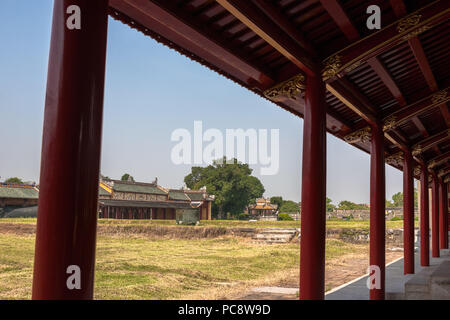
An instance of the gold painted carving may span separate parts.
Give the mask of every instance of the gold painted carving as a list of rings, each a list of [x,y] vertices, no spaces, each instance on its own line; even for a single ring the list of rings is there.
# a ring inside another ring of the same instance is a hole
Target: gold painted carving
[[[439,176],[437,177],[442,177],[443,176],[447,173],[446,169],[443,169],[439,170],[439,171],[437,175]]]
[[[397,166],[401,166],[403,163],[403,156],[402,152],[398,152],[400,153],[397,153],[387,157],[386,160],[387,163],[391,165]]]
[[[401,38],[406,41],[430,29],[431,29],[431,27],[426,25],[415,30],[410,33],[409,33],[403,37]]]
[[[428,167],[429,171],[430,170],[436,166],[437,165],[436,160],[435,162],[434,160],[430,162],[427,167]]]
[[[412,154],[413,156],[417,156],[421,154],[423,151],[422,147],[419,145],[417,145],[413,147]]]
[[[400,21],[397,26],[397,29],[398,33],[402,33],[411,28],[417,25],[420,21],[421,15],[417,14],[413,14],[413,15],[408,16]]]
[[[421,167],[419,166],[415,166],[414,170],[413,172],[414,176],[420,176],[421,174]]]
[[[358,61],[354,63],[348,67],[343,70],[345,71],[343,72],[348,73],[352,71],[364,63],[365,62],[361,60],[359,61]]]
[[[383,130],[383,131],[387,131],[392,129],[396,127],[397,124],[396,123],[397,117],[395,115],[391,115],[384,121]]]
[[[337,55],[330,57],[324,61],[324,70],[322,74],[323,80],[325,80],[335,77],[342,65],[341,61],[341,57],[340,55]]]
[[[447,90],[449,89],[444,89],[434,94],[433,95],[431,99],[431,100],[433,104],[437,104],[442,102],[442,103],[446,101],[447,97]]]
[[[348,143],[354,143],[359,142],[366,143],[371,141],[371,129],[370,127],[366,127],[364,128],[351,133],[344,137],[344,141]]]
[[[293,77],[276,85],[273,87],[264,91],[264,95],[271,100],[275,100],[279,98],[284,96],[292,99],[296,99],[296,97],[299,93],[303,93],[305,89],[304,79],[305,80],[303,75],[299,74],[299,75]]]

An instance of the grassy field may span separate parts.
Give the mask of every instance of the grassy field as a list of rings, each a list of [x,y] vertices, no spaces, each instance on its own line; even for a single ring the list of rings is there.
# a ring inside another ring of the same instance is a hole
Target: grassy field
[[[244,227],[245,228],[300,228],[300,221],[251,221],[229,220],[211,220],[209,221],[201,221],[201,226],[206,227],[224,227],[229,228],[233,227],[238,228]],[[125,220],[109,219],[99,219],[99,225],[176,225],[174,220]],[[352,220],[348,221],[340,220],[326,220],[327,228],[346,229],[360,229],[369,230],[369,220]],[[1,218],[0,222],[13,223],[25,223],[36,224],[36,219],[34,218]],[[397,229],[403,227],[403,220],[398,221],[386,221],[386,228]],[[417,228],[419,226],[418,221],[414,221]]]
[[[144,234],[132,232],[137,228],[119,228],[123,225],[174,225],[174,221],[110,220],[101,219],[98,224],[110,227],[118,226],[120,232],[111,234],[104,231],[99,232],[97,243],[95,293],[95,299],[230,299],[257,286],[267,286],[283,284],[291,286],[298,284],[299,247],[298,243],[275,245],[257,244],[246,238],[227,236],[212,238],[188,239],[157,239]],[[0,299],[30,299],[35,236],[34,229],[35,219],[0,219]],[[326,256],[328,275],[325,282],[327,290],[365,273],[368,248],[368,244],[353,244],[335,239],[327,239]],[[298,222],[287,221],[279,222],[206,221],[201,225],[215,227],[298,227]],[[368,228],[368,221],[328,221],[326,226],[333,228]],[[393,228],[401,226],[401,221],[387,222],[388,227]],[[21,228],[4,228],[12,224]],[[340,271],[340,267],[349,269],[344,272]]]
[[[299,244],[268,245],[256,244],[242,238],[226,237],[211,239],[180,240],[176,239],[166,240],[152,240],[132,235],[100,236],[97,242],[95,299],[129,299],[230,298],[235,294],[254,286],[272,284],[285,279],[287,274],[291,274],[295,279],[298,272],[299,258]],[[30,299],[33,257],[34,251],[34,235],[0,234],[0,299]],[[334,258],[367,250],[365,245],[351,245],[338,240],[328,240],[326,252],[328,261],[331,264]]]

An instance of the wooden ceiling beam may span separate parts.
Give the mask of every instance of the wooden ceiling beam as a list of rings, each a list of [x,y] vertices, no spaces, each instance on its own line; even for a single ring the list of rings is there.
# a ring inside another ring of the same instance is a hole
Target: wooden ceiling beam
[[[428,161],[428,168],[433,168],[438,166],[449,161],[447,160],[450,159],[450,151],[448,151],[438,156],[433,158]]]
[[[407,105],[396,111],[386,116],[385,116],[383,120],[387,131],[398,126],[418,116],[422,113],[439,106],[440,104],[444,104],[450,101],[450,86],[436,93],[433,93],[426,97],[414,103]]]
[[[433,74],[427,58],[424,51],[422,46],[417,36],[407,41],[409,44],[412,51],[428,85],[433,92],[435,92],[439,89],[438,84]],[[446,123],[447,127],[450,127],[450,114],[446,105],[442,103],[439,107],[442,114]]]
[[[349,72],[368,60],[405,41],[425,31],[446,20],[450,17],[450,9],[445,0],[438,0],[424,7],[372,34],[359,40],[355,41],[350,45],[326,58],[323,62],[323,75],[327,82],[333,81]]]
[[[355,41],[360,39],[360,35],[358,31],[352,23],[338,1],[320,0],[321,5],[325,9],[335,22],[347,38],[347,39],[351,41]]]
[[[450,137],[450,129],[446,129],[432,136],[430,136],[417,143],[413,146],[413,155],[416,156],[420,155],[420,154],[436,145],[445,141]]]
[[[269,87],[275,83],[275,81],[269,71],[256,66],[246,59],[243,52],[234,51],[227,48],[222,39],[216,37],[209,31],[205,28],[199,28],[192,26],[192,22],[187,21],[187,17],[181,16],[162,4],[151,1],[143,0],[110,0],[109,4],[112,10],[119,11],[111,15],[122,14],[135,19],[132,23],[135,25],[140,25],[183,48],[187,51],[186,56],[194,55],[219,68],[230,74],[244,83],[248,83],[250,77],[254,86],[263,89]]]
[[[326,88],[343,103],[349,108],[370,124],[374,124],[377,123],[377,118],[375,114],[373,106],[371,106],[370,102],[346,79],[341,79],[340,81],[336,81],[332,83],[327,83]]]
[[[257,5],[251,1],[225,0],[215,0],[234,16],[248,27],[304,72],[311,75],[316,73],[320,68],[319,64],[310,54],[306,48],[310,46],[300,42],[302,40],[298,37],[289,36],[284,30],[289,27],[285,19],[278,19],[274,10],[272,17],[268,17]],[[275,22],[272,18],[277,19]]]
[[[434,92],[438,90],[438,86],[433,74],[427,58],[424,51],[417,34],[408,39],[408,43],[429,87]],[[403,0],[390,0],[391,6],[393,9],[396,16],[400,18],[407,15],[406,5],[405,7]],[[428,137],[429,134],[422,122],[416,115],[412,119],[413,122],[419,130],[424,137]],[[445,104],[441,104],[440,108],[445,120],[448,128],[450,125],[450,115],[447,108]],[[433,148],[437,154],[441,154],[440,150],[436,145]]]
[[[320,0],[322,5],[344,34],[349,41],[356,41],[360,39],[360,34],[348,17],[344,10],[337,1],[332,1]],[[344,82],[348,88],[351,82],[343,78],[327,84],[327,88],[339,98],[345,104],[354,111],[358,113],[363,119],[370,123],[374,123],[376,120],[376,110],[365,97],[363,99],[362,96],[356,88],[351,88],[349,93],[354,96],[360,96],[359,108],[355,103],[349,103],[345,101],[336,94],[336,87],[338,87]],[[400,90],[391,77],[383,65],[377,57],[371,57],[367,62],[378,75],[383,82],[393,95],[398,101],[401,106],[406,105],[406,101],[403,96]],[[395,145],[403,150],[407,150],[407,139],[397,130],[393,130],[395,132],[385,133],[385,137]]]
[[[385,67],[378,58],[370,58],[367,62],[376,73],[393,96],[398,102],[400,106],[404,106],[407,104],[406,100],[398,87]]]

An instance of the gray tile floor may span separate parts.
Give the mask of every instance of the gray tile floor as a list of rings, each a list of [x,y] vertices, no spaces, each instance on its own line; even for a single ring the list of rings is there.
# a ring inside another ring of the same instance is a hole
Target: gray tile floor
[[[386,271],[386,299],[395,299],[401,297],[404,292],[404,283],[415,275],[403,275],[403,259],[401,259],[387,266]],[[325,300],[369,300],[369,291],[366,285],[367,277],[366,275],[358,280],[326,295]],[[450,251],[448,250],[441,250],[441,258],[430,258],[430,265],[435,266],[445,259],[450,257]],[[420,266],[420,253],[417,249],[415,256],[415,274],[426,268]]]

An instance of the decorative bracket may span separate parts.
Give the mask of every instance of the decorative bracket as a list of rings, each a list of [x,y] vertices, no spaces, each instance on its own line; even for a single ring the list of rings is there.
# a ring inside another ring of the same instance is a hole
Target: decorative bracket
[[[305,77],[300,74],[291,78],[276,85],[271,88],[264,91],[264,94],[268,99],[276,101],[281,99],[280,98],[286,97],[292,99],[296,99],[297,95],[301,93],[304,93],[305,89]]]
[[[402,166],[403,162],[403,153],[401,152],[399,152],[397,153],[387,157],[386,160],[387,163],[394,166]]]
[[[392,115],[385,119],[383,126],[383,130],[384,132],[392,129],[396,127],[397,123],[396,124],[397,117],[394,115]]]
[[[367,143],[371,141],[371,129],[369,126],[351,133],[344,137],[344,141],[348,143],[354,143],[358,142]]]

